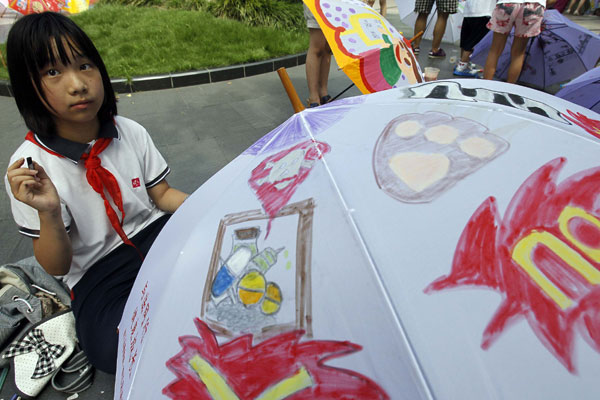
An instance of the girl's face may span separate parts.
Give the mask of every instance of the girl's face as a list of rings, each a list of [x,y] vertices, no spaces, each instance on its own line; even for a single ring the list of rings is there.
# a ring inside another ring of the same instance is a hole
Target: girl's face
[[[86,57],[71,51],[68,64],[64,64],[60,61],[60,57],[55,57],[57,63],[53,65],[47,65],[40,70],[41,86],[47,101],[42,100],[54,118],[58,135],[72,140],[78,138],[68,137],[84,128],[98,125],[97,114],[104,101],[104,89],[101,75],[97,67]],[[64,45],[68,50],[68,45],[65,41]],[[65,132],[72,132],[67,136]]]

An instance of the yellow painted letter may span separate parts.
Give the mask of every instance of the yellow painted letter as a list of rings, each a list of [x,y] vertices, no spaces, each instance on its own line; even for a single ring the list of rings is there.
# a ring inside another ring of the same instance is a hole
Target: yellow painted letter
[[[589,282],[593,284],[600,283],[600,272],[596,269],[576,251],[555,236],[547,232],[533,231],[517,243],[512,252],[512,257],[515,262],[519,264],[540,288],[554,301],[564,310],[572,305],[573,301],[568,297],[557,287],[537,268],[532,259],[532,253],[538,244],[543,244],[562,259],[566,263],[580,274]]]
[[[569,241],[596,262],[600,262],[600,249],[587,246],[576,239],[571,233],[568,227],[568,224],[571,219],[577,217],[581,218],[589,222],[597,228],[600,232],[600,221],[592,215],[591,215],[581,208],[567,206],[562,211],[558,219],[560,231]]]

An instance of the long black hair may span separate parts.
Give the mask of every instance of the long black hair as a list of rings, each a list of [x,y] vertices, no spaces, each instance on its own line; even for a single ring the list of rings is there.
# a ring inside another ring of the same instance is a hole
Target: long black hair
[[[104,98],[103,103],[98,113],[100,124],[109,121],[117,114],[116,98],[105,66],[100,55],[90,38],[69,18],[61,14],[50,12],[26,15],[15,22],[9,33],[7,40],[7,58],[8,70],[13,93],[18,108],[28,128],[37,134],[44,135],[56,135],[56,129],[53,116],[43,103],[48,103],[41,85],[40,70],[49,64],[54,66],[59,61],[66,65],[70,63],[74,54],[86,57],[95,64],[101,75],[104,88]]]

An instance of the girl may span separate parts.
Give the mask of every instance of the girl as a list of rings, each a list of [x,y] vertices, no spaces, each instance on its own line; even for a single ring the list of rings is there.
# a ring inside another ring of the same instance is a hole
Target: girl
[[[545,8],[554,4],[556,0],[498,0],[487,27],[494,32],[492,42],[484,68],[484,79],[492,80],[496,71],[498,60],[504,49],[509,34],[514,25],[514,39],[511,48],[511,57],[507,77],[507,82],[516,83],[520,75],[524,63],[526,47],[529,39],[540,34]]]
[[[124,306],[145,254],[169,217],[182,203],[188,195],[170,187],[165,179],[170,170],[145,129],[135,122],[117,115],[116,99],[103,61],[88,36],[70,19],[59,14],[47,12],[25,16],[14,24],[7,39],[7,56],[9,75],[18,108],[30,132],[11,158],[5,179],[13,213],[19,232],[32,238],[35,257],[48,273],[59,276],[71,288],[77,335],[81,346],[94,366],[108,373],[115,373],[118,340],[117,329]],[[30,167],[23,165],[26,158]]]

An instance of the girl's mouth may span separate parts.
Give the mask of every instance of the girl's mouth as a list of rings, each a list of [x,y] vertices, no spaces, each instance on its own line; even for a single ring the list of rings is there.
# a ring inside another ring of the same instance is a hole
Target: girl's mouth
[[[82,101],[74,104],[70,107],[73,109],[80,110],[87,109],[90,104],[92,102],[88,100],[84,101]]]

